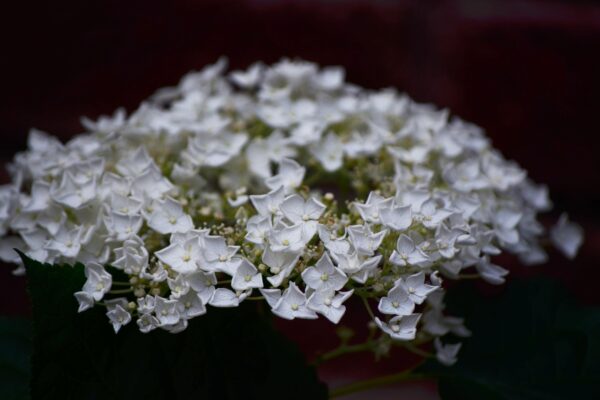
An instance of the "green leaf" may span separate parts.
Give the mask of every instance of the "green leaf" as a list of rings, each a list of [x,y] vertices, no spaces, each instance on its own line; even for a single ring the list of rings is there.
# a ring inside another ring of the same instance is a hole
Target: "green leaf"
[[[529,281],[512,281],[501,296],[486,297],[476,291],[471,283],[459,284],[448,292],[448,306],[450,314],[464,316],[474,336],[464,340],[457,364],[451,367],[444,367],[433,360],[425,364],[419,371],[439,376],[439,392],[443,400],[475,400],[486,399],[509,400],[600,399],[600,309],[579,307],[557,283],[544,279]]]
[[[141,334],[133,322],[115,335],[101,306],[78,314],[73,292],[80,290],[85,280],[82,265],[68,266],[44,265],[24,258],[33,308],[34,330],[34,344],[31,388],[33,399],[129,399],[133,398],[156,399],[272,399],[326,399],[327,387],[318,381],[315,370],[307,366],[302,355],[294,345],[275,331],[254,304],[246,304],[234,309],[209,309],[206,315],[193,319],[185,331],[178,334],[156,331],[146,334]]]
[[[23,318],[5,317],[0,317],[0,399],[7,400],[20,400],[29,398],[30,363],[31,345],[30,339],[31,331],[31,322]]]

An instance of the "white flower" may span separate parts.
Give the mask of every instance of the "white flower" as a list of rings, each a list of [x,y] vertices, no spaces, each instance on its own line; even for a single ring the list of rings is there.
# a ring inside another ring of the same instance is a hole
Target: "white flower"
[[[164,195],[173,190],[173,185],[161,173],[156,166],[152,165],[147,168],[145,172],[134,178],[131,184],[131,192],[134,197],[138,199],[143,199],[147,198],[154,199],[160,199],[164,197]]]
[[[435,236],[435,244],[440,255],[446,258],[451,258],[455,255],[458,250],[455,246],[457,240],[460,234],[460,232],[456,230],[450,230],[443,223],[438,226]]]
[[[156,298],[153,296],[147,295],[144,297],[138,297],[137,302],[137,311],[142,314],[148,314],[153,312],[155,307],[156,302]]]
[[[408,314],[410,315],[396,316],[390,319],[388,323],[383,322],[377,317],[375,318],[375,322],[379,328],[389,335],[392,339],[406,341],[414,339],[416,334],[416,326],[420,318],[421,314]]]
[[[80,292],[75,292],[74,295],[77,300],[79,305],[78,310],[78,312],[82,312],[93,307],[95,302],[94,298],[90,293],[83,291],[78,291]]]
[[[155,301],[154,313],[160,324],[161,325],[173,325],[177,323],[180,319],[180,315],[178,309],[178,300],[168,300],[163,298],[157,295]]]
[[[262,74],[263,74],[264,67],[261,63],[256,63],[251,66],[245,71],[235,71],[231,72],[230,77],[236,84],[240,86],[245,88],[249,88],[253,87],[257,85]]]
[[[211,306],[223,308],[236,307],[240,304],[240,297],[234,292],[228,289],[224,288],[217,288],[209,302]]]
[[[455,189],[462,192],[469,192],[471,191],[485,188],[488,184],[481,173],[479,164],[476,159],[468,159],[459,164],[449,164],[443,172],[445,180]]]
[[[324,316],[336,325],[339,322],[346,310],[346,307],[342,304],[352,295],[353,291],[341,292],[336,294],[334,290],[330,289],[325,289],[323,290],[318,290],[312,294],[310,296],[307,301],[307,307],[312,310]]]
[[[247,233],[245,239],[250,242],[260,245],[264,245],[266,242],[269,234],[273,227],[272,220],[270,216],[255,215],[250,218],[247,223],[246,228]]]
[[[517,226],[522,217],[522,213],[506,208],[502,208],[495,213],[494,218],[494,231],[496,235],[503,243],[512,244],[516,244],[519,240],[519,233],[517,229]]]
[[[414,265],[420,265],[427,261],[428,257],[422,250],[416,247],[412,239],[404,234],[402,234],[398,239],[396,249],[392,253],[390,257],[390,262],[399,266]]]
[[[143,223],[143,218],[139,215],[131,215],[119,212],[111,212],[110,214],[104,217],[104,223],[112,240],[121,242],[137,235]]]
[[[52,197],[56,202],[72,208],[78,208],[94,199],[96,195],[96,180],[93,178],[86,182],[82,183],[77,183],[71,173],[66,172],[58,185],[54,184],[51,187],[50,192]]]
[[[408,295],[411,301],[417,304],[422,304],[423,302],[430,293],[438,289],[438,286],[434,286],[430,285],[424,283],[425,278],[425,274],[422,272],[420,272],[415,274],[399,280],[394,284],[401,286]]]
[[[314,266],[305,269],[302,273],[302,278],[308,287],[317,290],[338,290],[342,289],[348,280],[347,276],[339,269],[335,267],[327,253],[324,253]]]
[[[232,277],[243,260],[235,256],[239,249],[239,246],[228,246],[224,237],[216,236],[208,236],[204,238],[203,255],[203,261],[200,267],[208,271],[217,271],[226,273]]]
[[[490,262],[486,259],[482,259],[476,264],[476,268],[482,278],[488,282],[497,285],[506,282],[504,277],[508,274],[507,270]]]
[[[142,314],[138,319],[136,322],[139,328],[142,333],[147,333],[156,328],[160,325],[160,321],[154,316],[150,314]]]
[[[47,209],[51,204],[50,189],[51,185],[44,181],[37,181],[32,184],[31,192],[31,196],[29,201],[23,208],[22,206],[22,211],[27,212],[41,212]],[[4,205],[8,206],[9,202],[5,202]]]
[[[375,233],[366,225],[354,225],[348,227],[348,235],[349,233],[351,243],[359,254],[370,256],[374,254],[376,250],[380,247],[383,240],[389,231],[383,230]]]
[[[272,286],[276,287],[280,286],[284,279],[288,277],[298,262],[301,253],[287,252],[275,252],[269,247],[267,247],[263,254],[262,259],[263,263],[269,268],[269,270],[273,275],[266,278]]]
[[[287,197],[280,206],[283,215],[293,223],[306,223],[310,221],[316,222],[323,213],[326,207],[323,204],[312,197],[305,201],[302,197],[296,194],[294,194]]]
[[[292,129],[289,139],[291,143],[297,146],[306,146],[311,144],[315,144],[321,138],[323,131],[326,126],[325,121],[317,120],[306,120],[304,121],[300,121],[297,126]]]
[[[334,171],[340,168],[343,163],[343,145],[337,134],[328,133],[322,141],[312,146],[312,152],[317,160],[322,164],[323,168],[327,171]]]
[[[372,257],[360,255],[356,251],[346,254],[339,254],[331,253],[338,265],[338,267],[355,281],[359,283],[365,283],[370,272],[374,270],[379,264],[383,256],[379,255]]]
[[[186,277],[186,279],[191,288],[195,291],[201,300],[203,304],[207,304],[212,298],[216,289],[217,281],[215,274],[211,272],[210,273],[199,271],[191,274]]]
[[[405,285],[397,283],[388,293],[388,295],[381,298],[378,307],[379,311],[385,314],[400,315],[408,315],[413,312],[415,305],[414,301],[410,298],[409,292],[405,289]]]
[[[554,245],[567,257],[571,259],[575,257],[583,241],[583,229],[578,225],[569,221],[567,214],[562,214],[557,224],[552,229],[550,233],[550,237]]]
[[[155,208],[152,213],[147,222],[150,227],[160,233],[165,234],[177,232],[185,232],[193,229],[193,225],[191,217],[183,211],[180,203],[170,197],[162,201],[155,203]]]
[[[173,243],[167,247],[155,253],[156,257],[174,270],[179,273],[190,273],[196,271],[201,260],[202,250],[200,246],[200,239],[197,237],[193,237],[183,242],[177,243]]]
[[[197,167],[203,166],[214,167],[218,167],[223,165],[230,161],[233,157],[237,155],[245,144],[248,138],[245,134],[233,134],[225,131],[213,136],[199,135],[188,142],[188,148],[182,154],[182,158]]]
[[[436,351],[436,358],[442,365],[450,366],[456,363],[457,359],[457,355],[461,347],[461,343],[453,344],[449,344],[443,345],[439,337],[434,340],[434,344]]]
[[[149,255],[147,250],[144,246],[143,240],[137,236],[134,236],[129,239],[124,241],[123,246],[114,250],[115,255],[115,259],[112,263],[113,266],[122,270],[129,274],[138,274],[145,269],[148,264]]]
[[[350,250],[350,244],[345,238],[345,233],[342,237],[338,237],[335,231],[331,230],[325,225],[319,224],[317,230],[319,238],[324,245],[331,253],[338,254],[347,254]]]
[[[416,145],[409,149],[401,148],[403,147],[389,146],[387,147],[387,151],[395,158],[409,164],[421,164],[425,163],[429,155],[430,149],[428,146],[420,146]]]
[[[109,319],[113,326],[115,333],[119,331],[121,327],[128,324],[131,320],[131,314],[125,310],[122,306],[117,304],[117,305],[106,313]]]
[[[423,317],[423,330],[435,336],[442,336],[450,332],[460,337],[467,337],[471,335],[470,331],[463,324],[464,320],[460,318],[448,316],[444,316],[439,308],[433,308],[426,312]]]
[[[82,227],[77,227],[70,229],[64,226],[58,231],[51,240],[49,240],[45,247],[48,250],[53,251],[62,256],[69,259],[75,259],[80,251],[82,243],[81,243],[83,232]]]
[[[242,291],[253,288],[262,288],[263,284],[262,275],[258,271],[254,265],[250,263],[247,259],[243,259],[237,269],[237,270],[233,276],[231,283],[232,288],[236,290]]]
[[[142,207],[143,203],[139,200],[126,196],[116,193],[112,193],[110,199],[110,207],[106,208],[115,212],[127,215],[133,216],[138,214]]]
[[[265,184],[271,189],[276,189],[283,185],[286,193],[289,193],[300,186],[305,175],[306,169],[296,162],[294,159],[284,158],[279,163],[278,174],[266,179]]]
[[[436,203],[433,199],[429,199],[422,204],[419,212],[415,217],[415,219],[422,223],[426,227],[432,229],[436,228],[442,221],[451,215],[453,211],[441,208],[438,207]]]
[[[202,315],[206,313],[206,309],[204,304],[200,297],[197,293],[190,289],[187,293],[181,296],[177,299],[178,303],[177,304],[178,311],[180,316],[187,319],[195,317]]]
[[[268,289],[260,288],[259,290],[267,302],[270,307],[273,308],[276,306],[281,297],[281,290],[279,289]]]
[[[124,125],[126,114],[124,108],[118,108],[113,114],[112,116],[100,116],[97,121],[93,121],[85,117],[81,117],[81,122],[84,127],[90,131],[94,132],[98,132],[108,134],[113,132],[117,130]]]
[[[412,222],[412,214],[411,207],[409,204],[408,206],[398,207],[385,208],[380,211],[380,217],[384,225],[396,231],[401,231],[405,230],[411,226]]]
[[[302,250],[305,246],[309,238],[305,238],[304,233],[303,224],[299,223],[288,227],[281,227],[272,231],[269,238],[270,249],[275,252],[289,252],[296,253]]]
[[[364,204],[358,203],[353,203],[364,221],[368,222],[379,223],[381,222],[381,211],[391,207],[393,202],[393,198],[385,198],[373,191],[370,192],[366,202]]]
[[[306,304],[307,300],[305,294],[301,292],[293,282],[290,282],[289,287],[285,290],[280,299],[272,310],[272,312],[282,318],[291,320],[296,318],[309,319],[316,319],[317,317],[315,312],[307,308]]]
[[[122,159],[116,164],[116,169],[121,175],[125,176],[136,177],[141,175],[151,167],[156,166],[153,159],[150,156],[144,146],[140,146]]]
[[[85,275],[87,279],[82,289],[82,291],[90,295],[96,301],[100,301],[111,288],[112,282],[112,275],[107,272],[102,265],[95,263],[88,263],[84,269]]]
[[[177,299],[185,295],[190,291],[190,287],[188,282],[184,278],[182,275],[178,275],[175,279],[169,278],[167,279],[167,283],[171,292],[169,298],[172,299]]]
[[[263,195],[251,195],[250,200],[260,215],[267,216],[277,214],[281,205],[285,198],[285,190],[283,186],[280,186]]]

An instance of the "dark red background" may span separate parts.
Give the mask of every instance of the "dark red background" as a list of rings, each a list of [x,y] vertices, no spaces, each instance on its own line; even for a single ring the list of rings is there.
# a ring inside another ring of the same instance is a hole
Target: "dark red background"
[[[486,128],[495,145],[508,157],[518,161],[536,181],[548,183],[557,211],[565,210],[586,228],[587,240],[577,261],[569,262],[554,252],[550,264],[532,269],[519,268],[512,260],[504,260],[517,275],[547,274],[560,278],[586,303],[600,304],[596,288],[600,275],[600,210],[600,155],[598,95],[600,91],[600,3],[589,1],[481,0],[347,1],[200,1],[185,0],[169,1],[84,1],[22,2],[2,11],[0,73],[2,94],[0,98],[0,159],[4,163],[25,146],[28,129],[34,126],[66,139],[80,132],[79,117],[104,115],[123,105],[129,111],[158,87],[175,84],[182,74],[227,55],[233,68],[242,68],[254,61],[274,62],[283,56],[304,58],[322,64],[344,65],[348,80],[369,88],[396,87],[420,101],[434,103]],[[0,268],[0,314],[28,314],[23,278],[13,278],[7,268]],[[329,330],[328,324],[300,322],[281,326],[306,350],[333,345],[331,339],[321,343],[312,336],[327,337],[318,330]]]

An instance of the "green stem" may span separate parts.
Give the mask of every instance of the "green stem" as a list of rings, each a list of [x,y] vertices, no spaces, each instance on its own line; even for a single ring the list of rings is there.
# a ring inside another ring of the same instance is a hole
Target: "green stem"
[[[368,351],[372,349],[373,345],[374,344],[370,341],[354,345],[341,345],[335,349],[319,356],[314,362],[315,365],[318,365],[322,363],[339,357],[348,354],[356,353],[364,351]]]
[[[256,296],[252,297],[247,297],[243,300],[256,300],[254,301],[264,300],[264,297],[262,296]]]
[[[133,289],[129,288],[131,289],[127,289],[111,290],[107,293],[109,294],[125,294],[133,292]]]
[[[371,389],[377,387],[405,381],[425,379],[429,377],[424,374],[416,373],[412,373],[413,368],[397,373],[352,383],[347,385],[332,389],[329,394],[329,398],[334,398]]]
[[[123,282],[113,281],[111,284],[111,285],[116,286],[131,286],[131,283],[127,282]]]
[[[373,312],[370,306],[366,297],[361,297],[361,298],[366,309],[372,320],[375,320],[375,317]]]
[[[401,346],[403,347],[407,350],[417,355],[419,355],[426,358],[431,358],[435,356],[431,353],[414,346],[410,344],[405,344]]]

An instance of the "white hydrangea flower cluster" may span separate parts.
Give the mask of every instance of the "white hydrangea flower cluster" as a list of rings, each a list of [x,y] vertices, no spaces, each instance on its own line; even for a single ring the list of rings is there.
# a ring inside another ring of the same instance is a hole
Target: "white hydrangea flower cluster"
[[[97,121],[81,120],[87,131],[64,144],[38,130],[31,130],[28,151],[17,155],[10,168],[12,183],[0,189],[1,258],[19,263],[11,248],[22,249],[30,258],[49,263],[84,263],[87,281],[77,296],[81,312],[97,304],[107,307],[107,315],[116,330],[135,319],[142,333],[159,327],[175,333],[186,328],[189,319],[204,314],[209,307],[234,307],[246,300],[265,299],[274,314],[287,319],[324,317],[337,324],[346,310],[344,302],[353,295],[378,302],[379,317],[371,314],[377,326],[394,340],[413,340],[418,334],[434,340],[440,361],[451,364],[459,348],[444,346],[438,338],[450,332],[463,337],[469,334],[460,319],[444,315],[442,277],[457,279],[476,275],[493,284],[502,284],[508,271],[491,260],[503,250],[516,254],[527,264],[543,262],[547,256],[540,243],[548,237],[569,257],[574,257],[582,240],[582,230],[564,217],[549,237],[535,216],[551,207],[546,187],[532,183],[523,170],[493,149],[481,129],[428,105],[418,104],[393,90],[371,92],[345,82],[342,68],[319,69],[312,63],[284,60],[271,67],[260,64],[224,76],[225,60],[185,76],[177,87],[162,89],[127,118],[123,110]]]

